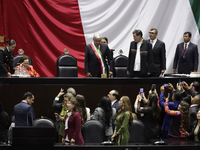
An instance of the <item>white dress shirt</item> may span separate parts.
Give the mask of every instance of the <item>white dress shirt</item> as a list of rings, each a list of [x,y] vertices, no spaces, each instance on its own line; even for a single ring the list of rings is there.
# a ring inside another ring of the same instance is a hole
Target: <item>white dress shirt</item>
[[[141,61],[140,50],[141,44],[143,40],[137,43],[137,50],[135,60],[134,71],[140,71],[141,69],[140,70]]]
[[[150,39],[150,43],[152,44],[152,50],[153,48],[154,47],[156,42],[157,42],[157,38],[156,38],[153,40]]]

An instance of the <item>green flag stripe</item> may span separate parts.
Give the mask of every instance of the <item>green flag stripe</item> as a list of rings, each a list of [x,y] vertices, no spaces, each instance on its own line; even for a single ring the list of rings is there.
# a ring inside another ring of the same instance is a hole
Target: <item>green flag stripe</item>
[[[199,32],[200,34],[200,0],[189,0],[190,2],[191,7],[196,21]]]

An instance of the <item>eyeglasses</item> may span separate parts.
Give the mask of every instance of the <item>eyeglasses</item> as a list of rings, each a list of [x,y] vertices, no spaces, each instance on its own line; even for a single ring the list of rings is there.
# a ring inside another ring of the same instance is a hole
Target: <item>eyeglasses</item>
[[[149,34],[156,34],[153,32],[149,32]]]

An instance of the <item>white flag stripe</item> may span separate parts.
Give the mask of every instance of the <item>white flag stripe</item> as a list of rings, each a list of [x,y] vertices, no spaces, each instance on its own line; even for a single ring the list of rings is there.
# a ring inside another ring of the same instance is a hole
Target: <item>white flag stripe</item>
[[[200,38],[197,26],[190,5],[189,0],[86,0],[79,0],[79,8],[80,10],[82,23],[86,41],[87,44],[91,43],[93,34],[97,32],[108,38],[109,42],[109,47],[115,50],[114,57],[118,55],[118,52],[121,48],[124,52],[124,55],[128,56],[130,43],[133,39],[132,32],[136,29],[142,29],[144,39],[148,39],[148,33],[150,28],[158,28],[158,38],[166,43],[167,73],[172,73],[172,69],[175,52],[177,44],[183,41],[183,34],[185,31],[189,31],[192,33],[192,37],[191,41],[196,44],[197,44],[199,49]]]

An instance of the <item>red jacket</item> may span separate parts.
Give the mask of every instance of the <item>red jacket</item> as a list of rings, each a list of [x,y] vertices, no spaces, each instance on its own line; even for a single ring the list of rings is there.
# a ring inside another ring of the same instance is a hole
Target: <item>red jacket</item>
[[[79,145],[83,145],[84,143],[84,142],[81,132],[81,120],[82,118],[80,113],[76,112],[75,112],[72,117],[71,115],[68,121],[68,130],[67,128],[64,132],[63,138],[65,139],[67,134],[69,139],[71,142],[71,139],[74,139],[75,140],[75,144]],[[65,120],[66,120],[67,116],[66,114]]]
[[[31,77],[35,76],[33,77],[40,77],[40,75],[34,70],[32,65],[27,65],[29,66],[25,69],[28,75],[30,75]],[[18,66],[16,66],[15,70],[17,70],[20,68],[21,70],[24,68],[22,68],[24,66],[21,66],[21,68],[20,67],[20,65]]]

